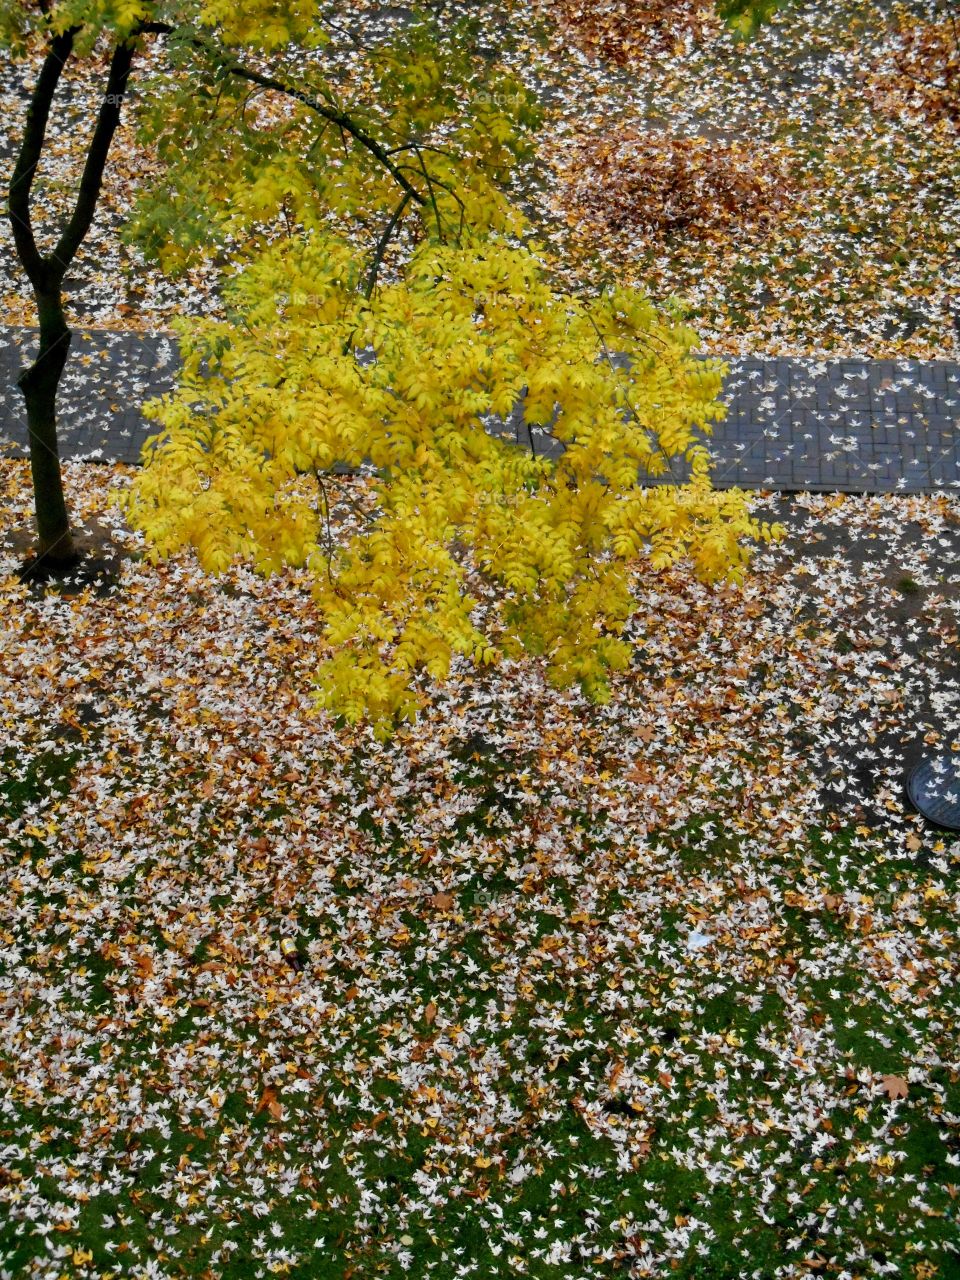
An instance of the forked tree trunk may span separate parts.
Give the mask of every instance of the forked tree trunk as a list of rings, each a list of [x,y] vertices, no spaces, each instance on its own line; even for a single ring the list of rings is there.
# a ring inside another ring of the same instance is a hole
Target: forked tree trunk
[[[57,418],[57,397],[60,380],[67,360],[71,337],[65,318],[60,290],[58,285],[52,292],[35,292],[40,330],[40,345],[36,361],[19,375],[18,382],[26,404],[37,533],[37,554],[44,567],[55,569],[70,567],[78,558],[70,525],[63,487],[58,445]]]
[[[26,114],[24,134],[9,190],[9,213],[18,259],[33,288],[39,327],[39,352],[33,364],[22,372],[17,381],[25,399],[36,516],[38,565],[54,570],[70,567],[78,559],[64,494],[57,438],[57,394],[72,337],[64,315],[62,286],[65,275],[89,229],[95,213],[110,145],[117,128],[134,52],[133,42],[115,47],[96,123],[88,148],[74,209],[52,252],[41,254],[34,234],[31,206],[31,189],[43,153],[49,116],[56,89],[80,28],[75,26],[52,36]]]

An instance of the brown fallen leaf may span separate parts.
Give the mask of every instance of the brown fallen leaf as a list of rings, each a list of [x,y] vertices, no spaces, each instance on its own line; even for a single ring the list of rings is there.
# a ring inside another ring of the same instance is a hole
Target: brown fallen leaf
[[[914,832],[911,832],[906,838],[905,842],[907,849],[913,852],[918,852],[922,847],[922,841],[918,835]]]
[[[449,910],[454,906],[455,900],[452,894],[444,892],[438,892],[429,896],[426,900],[428,904],[442,910]]]
[[[434,1002],[430,1001],[426,1007],[424,1013],[424,1019],[428,1025],[432,1025],[436,1017],[437,1011],[437,1007]]]
[[[882,1078],[882,1086],[887,1095],[891,1099],[896,1099],[908,1096],[908,1083],[903,1077],[895,1075],[884,1075]]]
[[[297,889],[291,880],[283,880],[276,888],[274,892],[274,901],[276,905],[281,907],[286,906],[293,900]]]
[[[256,1113],[259,1114],[266,1110],[273,1119],[280,1120],[282,1117],[282,1107],[279,1101],[276,1089],[270,1085],[264,1088]]]

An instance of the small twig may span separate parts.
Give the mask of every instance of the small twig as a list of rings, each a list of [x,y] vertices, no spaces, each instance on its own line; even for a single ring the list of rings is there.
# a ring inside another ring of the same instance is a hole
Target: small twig
[[[395,230],[403,216],[410,199],[409,194],[405,193],[400,202],[393,212],[376,247],[367,283],[364,289],[364,297],[369,301],[375,289],[380,268],[390,241]]]
[[[322,498],[324,511],[323,510],[324,529],[326,544],[326,567],[329,584],[339,593],[339,588],[332,574],[332,565],[334,553],[334,545],[330,521],[330,507],[325,485],[322,476],[314,464],[312,471]]]

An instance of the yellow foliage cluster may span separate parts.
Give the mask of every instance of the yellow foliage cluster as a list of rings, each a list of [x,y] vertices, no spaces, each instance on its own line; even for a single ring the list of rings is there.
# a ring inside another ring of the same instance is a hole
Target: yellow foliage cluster
[[[78,37],[75,48],[82,52],[91,47],[104,32],[126,37],[144,23],[167,22],[175,26],[190,26],[197,30],[216,31],[224,44],[255,46],[266,51],[279,49],[293,42],[309,48],[324,36],[318,22],[318,0],[257,0],[253,3],[238,4],[233,0],[192,0],[179,4],[159,4],[154,0],[55,0],[50,4],[36,6],[40,12],[32,20],[38,25],[56,31],[76,30]],[[8,37],[14,29],[14,15],[3,12],[0,16],[0,34]]]
[[[184,372],[178,392],[151,406],[161,430],[148,447],[148,463],[127,498],[127,513],[160,557],[191,545],[214,574],[239,555],[267,574],[285,565],[310,566],[332,656],[318,673],[324,705],[354,720],[368,715],[380,726],[414,715],[423,698],[419,672],[443,680],[456,654],[482,664],[526,652],[542,655],[557,685],[577,683],[596,700],[608,696],[610,675],[630,661],[622,630],[635,607],[630,583],[644,554],[655,571],[689,556],[704,580],[740,579],[747,561],[746,540],[776,534],[750,518],[743,494],[711,490],[705,435],[720,414],[721,367],[691,355],[695,335],[677,319],[658,312],[636,291],[620,289],[588,301],[556,292],[537,252],[493,232],[448,244],[425,239],[397,278],[366,297],[357,286],[356,254],[348,241],[320,233],[276,242],[254,253],[229,284],[230,320],[183,327]],[[335,464],[372,465],[372,514],[351,537],[336,540],[329,528],[328,475]],[[490,423],[508,414],[522,396],[533,441],[496,434]],[[689,484],[650,485],[681,459],[691,468]],[[549,435],[563,447],[554,461],[536,443]]]

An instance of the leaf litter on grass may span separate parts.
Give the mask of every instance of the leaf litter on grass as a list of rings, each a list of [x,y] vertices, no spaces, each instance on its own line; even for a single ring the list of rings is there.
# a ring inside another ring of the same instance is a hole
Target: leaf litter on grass
[[[13,1276],[545,1276],[662,1275],[954,1274],[960,1153],[957,1042],[957,842],[926,828],[904,809],[901,771],[910,742],[957,742],[957,502],[945,497],[756,499],[794,531],[784,545],[762,553],[743,592],[708,590],[681,572],[657,576],[638,563],[635,664],[604,709],[550,689],[533,659],[478,676],[461,666],[421,721],[385,744],[314,714],[309,686],[321,633],[306,580],[294,571],[263,582],[239,565],[211,580],[187,557],[150,567],[111,513],[107,485],[124,470],[67,466],[70,497],[83,522],[99,518],[130,551],[120,579],[98,595],[4,582],[0,674],[4,820],[0,840],[0,1073],[0,1266]],[[4,463],[5,526],[29,510],[26,467]],[[279,948],[291,936],[306,964],[296,973]]]

